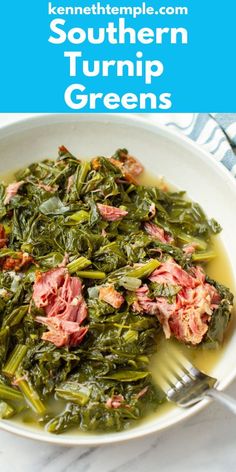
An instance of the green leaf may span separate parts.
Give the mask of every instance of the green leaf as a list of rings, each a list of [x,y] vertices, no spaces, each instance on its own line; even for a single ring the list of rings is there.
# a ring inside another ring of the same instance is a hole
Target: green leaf
[[[134,382],[145,378],[150,374],[149,372],[141,371],[134,371],[124,370],[120,370],[120,371],[110,374],[103,378],[114,380],[115,380],[123,382]]]
[[[56,388],[56,392],[58,396],[59,397],[65,400],[72,401],[70,402],[76,403],[83,406],[89,401],[90,395],[90,389],[84,385],[73,382],[66,382],[66,383]]]
[[[79,224],[85,222],[89,220],[89,212],[82,210],[80,210],[75,213],[74,213],[68,217],[68,220],[74,222],[74,224]],[[69,224],[69,222],[68,222],[65,224]]]
[[[48,253],[47,255],[36,258],[36,260],[40,265],[41,266],[47,268],[54,268],[60,265],[62,262],[64,258],[64,256],[58,252],[50,252],[52,253]]]
[[[45,201],[39,206],[39,210],[42,214],[47,215],[62,215],[66,213],[69,209],[63,204],[59,197],[54,196],[49,199]]]
[[[159,284],[155,282],[151,283],[150,285],[153,297],[162,297],[171,298],[177,294],[182,288],[181,286],[168,284]]]

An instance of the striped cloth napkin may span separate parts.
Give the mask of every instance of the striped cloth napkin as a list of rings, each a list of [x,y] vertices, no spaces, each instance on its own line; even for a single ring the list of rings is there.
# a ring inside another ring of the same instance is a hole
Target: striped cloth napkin
[[[210,114],[186,114],[165,114],[161,115],[149,114],[148,119],[153,122],[164,124],[169,127],[185,135],[207,150],[208,152],[212,153],[216,160],[222,163],[232,174],[236,179],[236,114],[222,114],[218,113]]]

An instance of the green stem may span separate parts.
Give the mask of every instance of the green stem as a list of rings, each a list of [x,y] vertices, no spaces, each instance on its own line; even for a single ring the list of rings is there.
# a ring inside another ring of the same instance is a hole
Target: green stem
[[[19,401],[23,399],[21,392],[20,392],[14,388],[7,386],[2,383],[0,383],[0,399],[14,401]]]
[[[188,244],[195,244],[197,248],[198,248],[202,250],[206,250],[207,246],[207,243],[204,241],[198,238],[195,238],[185,233],[179,232],[176,234],[177,238],[181,243]]]
[[[78,276],[82,278],[99,279],[103,279],[107,276],[106,275],[104,272],[98,271],[78,271],[76,272],[77,276]]]
[[[27,313],[29,309],[29,305],[25,305],[15,309],[3,320],[3,327],[8,326],[12,327],[15,326],[20,323]]]
[[[28,349],[27,346],[23,345],[17,345],[14,349],[2,370],[2,371],[6,376],[11,377],[13,376],[20,365],[26,354]]]
[[[151,274],[154,270],[160,266],[161,264],[158,260],[154,259],[153,259],[142,265],[126,273],[128,277],[141,278],[146,277]]]
[[[127,195],[128,194],[133,191],[136,190],[136,186],[133,184],[129,185],[129,186],[126,191]]]
[[[15,259],[19,259],[19,252],[9,249],[5,248],[4,248],[0,250],[0,258],[3,258],[7,256],[11,257]]]
[[[27,380],[18,373],[16,376],[17,384],[19,388],[23,394],[27,403],[32,409],[35,412],[42,417],[45,413],[46,409],[44,405],[40,399],[38,394],[33,388]]]
[[[10,405],[3,401],[0,401],[0,418],[3,419],[7,419],[11,417],[15,414],[15,411]]]
[[[76,272],[84,269],[90,265],[91,265],[91,261],[86,258],[82,256],[77,259],[71,262],[67,265],[67,269],[68,269],[70,273],[74,273]]]
[[[216,253],[213,251],[205,251],[207,252],[202,252],[194,253],[192,256],[192,260],[195,262],[209,262],[216,258]]]

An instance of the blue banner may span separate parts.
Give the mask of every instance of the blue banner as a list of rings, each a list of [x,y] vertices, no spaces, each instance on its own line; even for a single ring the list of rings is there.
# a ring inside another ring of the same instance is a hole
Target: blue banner
[[[120,112],[234,112],[236,108],[234,52],[236,5],[235,0],[216,2],[212,0],[127,0],[94,1],[74,0],[42,0],[35,2],[29,0],[13,1],[1,4],[1,27],[0,31],[1,63],[0,112],[75,112],[84,113],[105,112],[109,113]]]

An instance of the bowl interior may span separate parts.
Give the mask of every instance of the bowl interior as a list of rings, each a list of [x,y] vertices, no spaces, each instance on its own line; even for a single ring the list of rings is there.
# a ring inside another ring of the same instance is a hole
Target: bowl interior
[[[234,203],[236,196],[236,186],[233,180],[220,164],[216,164],[213,159],[188,140],[166,130],[137,119],[122,116],[92,115],[46,115],[0,129],[0,174],[14,170],[29,163],[48,157],[55,157],[57,153],[57,147],[62,144],[69,148],[74,154],[85,158],[100,155],[110,156],[117,148],[125,147],[143,163],[148,171],[157,176],[164,175],[168,181],[178,187],[187,191],[190,198],[199,202],[209,216],[216,218],[223,227],[222,239],[230,259],[234,281],[236,277],[236,247],[235,243],[236,225]],[[208,402],[204,401],[189,410],[183,410],[176,408],[170,409],[158,417],[151,419],[131,430],[120,433],[97,435],[68,434],[56,437],[30,426],[25,426],[12,422],[0,422],[0,426],[7,430],[32,438],[63,444],[99,444],[137,437],[169,426],[197,411]],[[233,331],[225,351],[220,360],[215,367],[212,374],[220,380],[219,388],[226,386],[236,374],[234,358],[236,347],[236,330]]]

